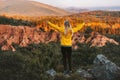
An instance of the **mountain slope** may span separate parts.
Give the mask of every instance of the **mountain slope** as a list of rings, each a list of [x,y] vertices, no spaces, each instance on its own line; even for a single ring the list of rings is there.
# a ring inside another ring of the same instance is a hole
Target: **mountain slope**
[[[45,4],[33,1],[23,0],[0,0],[0,14],[5,14],[3,13],[12,15],[16,14],[14,15],[21,15],[36,16],[52,16],[50,15],[58,16],[67,15],[70,13],[66,11],[52,6]]]

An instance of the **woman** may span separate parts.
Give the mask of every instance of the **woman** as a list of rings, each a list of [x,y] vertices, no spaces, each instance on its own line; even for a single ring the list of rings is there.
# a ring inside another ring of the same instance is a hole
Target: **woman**
[[[52,27],[52,29],[59,31],[61,36],[60,43],[61,41],[61,50],[63,58],[64,72],[64,74],[68,74],[72,72],[71,63],[72,48],[72,39],[73,33],[78,31],[79,30],[83,27],[84,23],[83,23],[79,25],[78,24],[76,28],[72,28],[68,20],[67,19],[64,23],[64,27],[60,27],[50,22],[47,23]],[[68,62],[68,67],[67,65]]]

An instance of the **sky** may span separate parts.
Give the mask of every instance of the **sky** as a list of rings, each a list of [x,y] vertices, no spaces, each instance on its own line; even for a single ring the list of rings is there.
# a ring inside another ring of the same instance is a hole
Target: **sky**
[[[32,1],[36,1],[47,4],[58,7],[79,7],[83,8],[90,7],[103,7],[116,6],[120,6],[120,0],[34,0]]]

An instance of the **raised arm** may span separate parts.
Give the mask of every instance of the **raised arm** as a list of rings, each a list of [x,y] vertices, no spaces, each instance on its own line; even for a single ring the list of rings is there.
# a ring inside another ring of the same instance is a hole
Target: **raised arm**
[[[64,32],[63,28],[59,27],[59,26],[52,23],[48,21],[47,23],[51,26],[51,28],[60,32]]]
[[[85,23],[81,23],[83,24],[78,24],[77,27],[73,28],[73,32],[78,32],[76,31],[81,30]]]

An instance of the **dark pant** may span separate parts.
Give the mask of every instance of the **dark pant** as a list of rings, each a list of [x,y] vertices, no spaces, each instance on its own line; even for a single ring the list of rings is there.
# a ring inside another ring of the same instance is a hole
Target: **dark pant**
[[[64,70],[71,70],[71,57],[72,51],[72,47],[67,47],[61,46],[61,50],[63,58],[62,57],[63,60]],[[68,62],[68,66],[67,68],[67,64]]]

